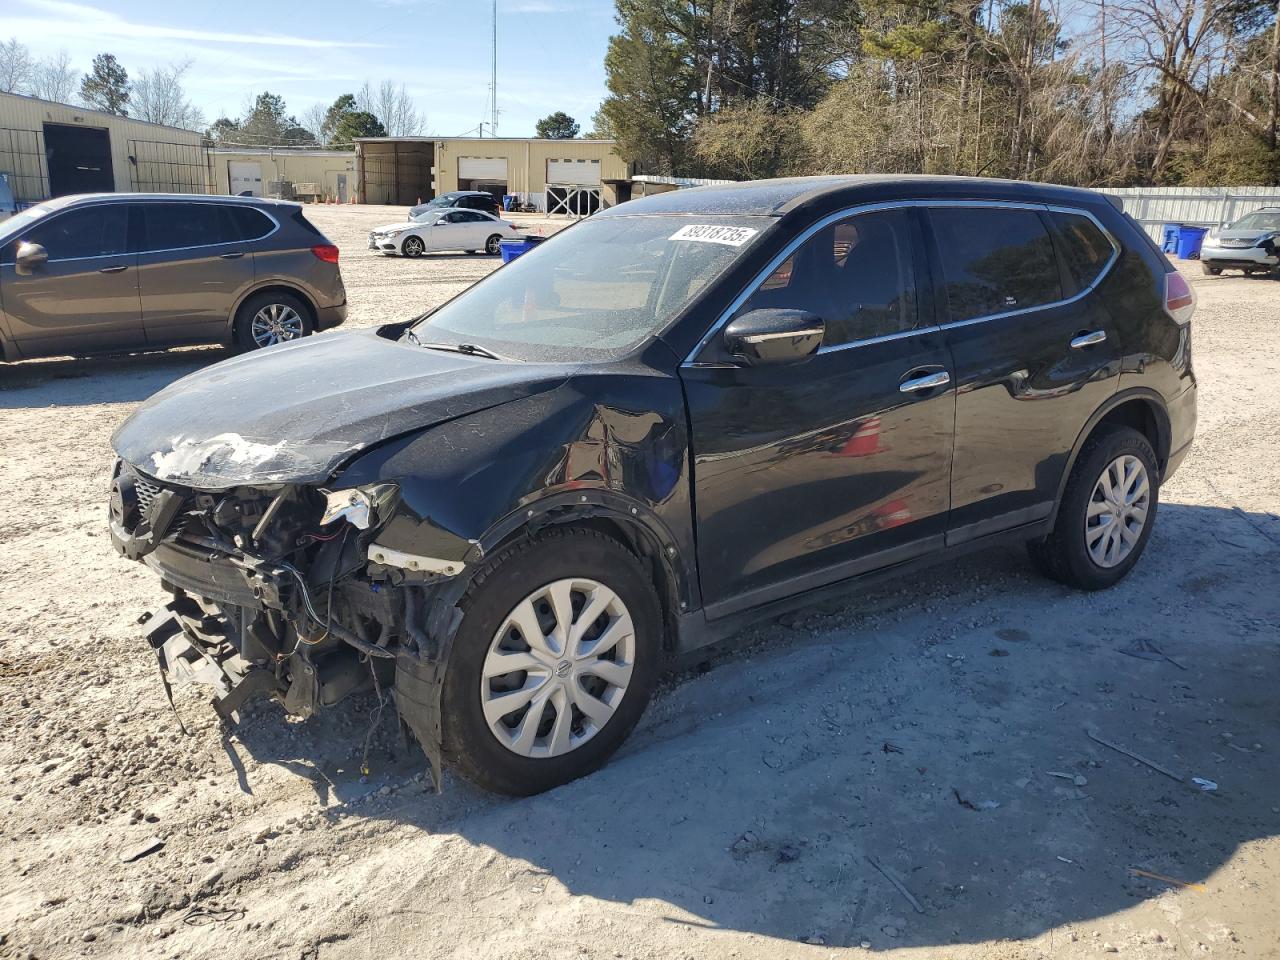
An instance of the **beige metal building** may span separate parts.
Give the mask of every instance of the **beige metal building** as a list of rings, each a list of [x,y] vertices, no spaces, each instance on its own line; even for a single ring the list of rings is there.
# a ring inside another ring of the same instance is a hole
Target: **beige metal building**
[[[499,196],[511,194],[543,211],[582,213],[618,202],[616,186],[629,180],[632,167],[616,153],[615,140],[589,140],[386,137],[356,139],[356,163],[360,202],[378,204],[414,204],[454,190],[486,190]]]
[[[17,200],[28,203],[71,193],[130,191],[206,193],[211,177],[210,154],[201,133],[121,117],[99,111],[12,94],[0,93],[0,171],[8,180]]]
[[[251,149],[215,148],[212,152],[213,192],[225,195],[274,196],[281,194],[272,184],[288,184],[284,194],[300,200],[334,200],[345,204],[356,189],[356,154],[352,151],[280,148]]]

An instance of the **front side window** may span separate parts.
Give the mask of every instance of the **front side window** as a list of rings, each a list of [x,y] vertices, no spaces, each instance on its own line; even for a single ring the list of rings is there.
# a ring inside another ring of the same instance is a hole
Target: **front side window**
[[[144,231],[143,251],[162,251],[234,242],[240,240],[240,235],[223,205],[210,203],[173,203],[162,202],[142,204]]]
[[[412,331],[421,343],[473,344],[514,359],[554,362],[601,361],[620,357],[663,330],[695,296],[703,291],[777,223],[773,217],[729,217],[695,215],[611,217],[583,220],[496,271],[422,320]]]
[[[21,237],[22,241],[38,244],[45,248],[51,261],[118,255],[127,252],[127,206],[119,203],[109,203],[87,208],[75,209],[37,223]],[[10,249],[8,260],[14,251]]]
[[[1046,305],[1062,299],[1061,280],[1051,239],[1036,211],[1016,208],[946,207],[929,209],[952,323]]]
[[[1110,262],[1114,253],[1112,243],[1090,218],[1082,214],[1053,211],[1050,216],[1056,227],[1061,241],[1062,253],[1070,274],[1081,291],[1090,286],[1099,278],[1102,271]]]
[[[858,214],[819,230],[767,277],[738,311],[738,315],[757,309],[783,308],[804,310],[821,318],[825,325],[824,346],[833,346],[885,336],[914,329],[918,323],[909,213],[901,209]]]

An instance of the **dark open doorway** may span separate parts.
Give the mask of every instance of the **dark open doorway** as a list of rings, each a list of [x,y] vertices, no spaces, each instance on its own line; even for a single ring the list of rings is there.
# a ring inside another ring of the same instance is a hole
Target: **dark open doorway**
[[[105,129],[46,123],[44,127],[44,139],[48,170],[50,195],[54,197],[71,194],[114,191],[115,185],[111,155],[109,132]]]

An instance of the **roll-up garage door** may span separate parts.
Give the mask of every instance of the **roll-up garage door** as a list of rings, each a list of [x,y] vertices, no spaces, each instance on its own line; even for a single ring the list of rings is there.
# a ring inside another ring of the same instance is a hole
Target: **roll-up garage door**
[[[482,180],[486,181],[505,182],[507,178],[507,159],[502,158],[458,157],[458,179],[470,181]]]
[[[547,173],[546,182],[550,184],[601,185],[601,164],[599,160],[563,160],[549,159],[547,163]]]

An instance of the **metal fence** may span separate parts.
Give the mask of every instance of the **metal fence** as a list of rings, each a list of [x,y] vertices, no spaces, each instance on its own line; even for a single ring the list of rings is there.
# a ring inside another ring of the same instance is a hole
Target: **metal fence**
[[[49,192],[45,152],[41,131],[0,127],[0,174],[4,174],[9,183],[16,200],[20,202],[32,202],[45,199]]]
[[[1260,206],[1280,206],[1280,187],[1132,187],[1128,188],[1101,188],[1097,191],[1121,198],[1126,212],[1141,224],[1154,240],[1163,240],[1164,224],[1183,224],[1206,227],[1215,227],[1232,222]]]
[[[214,175],[211,152],[208,145],[130,139],[128,143],[128,159],[130,166],[130,185],[132,190],[140,192],[206,194],[214,191]]]

